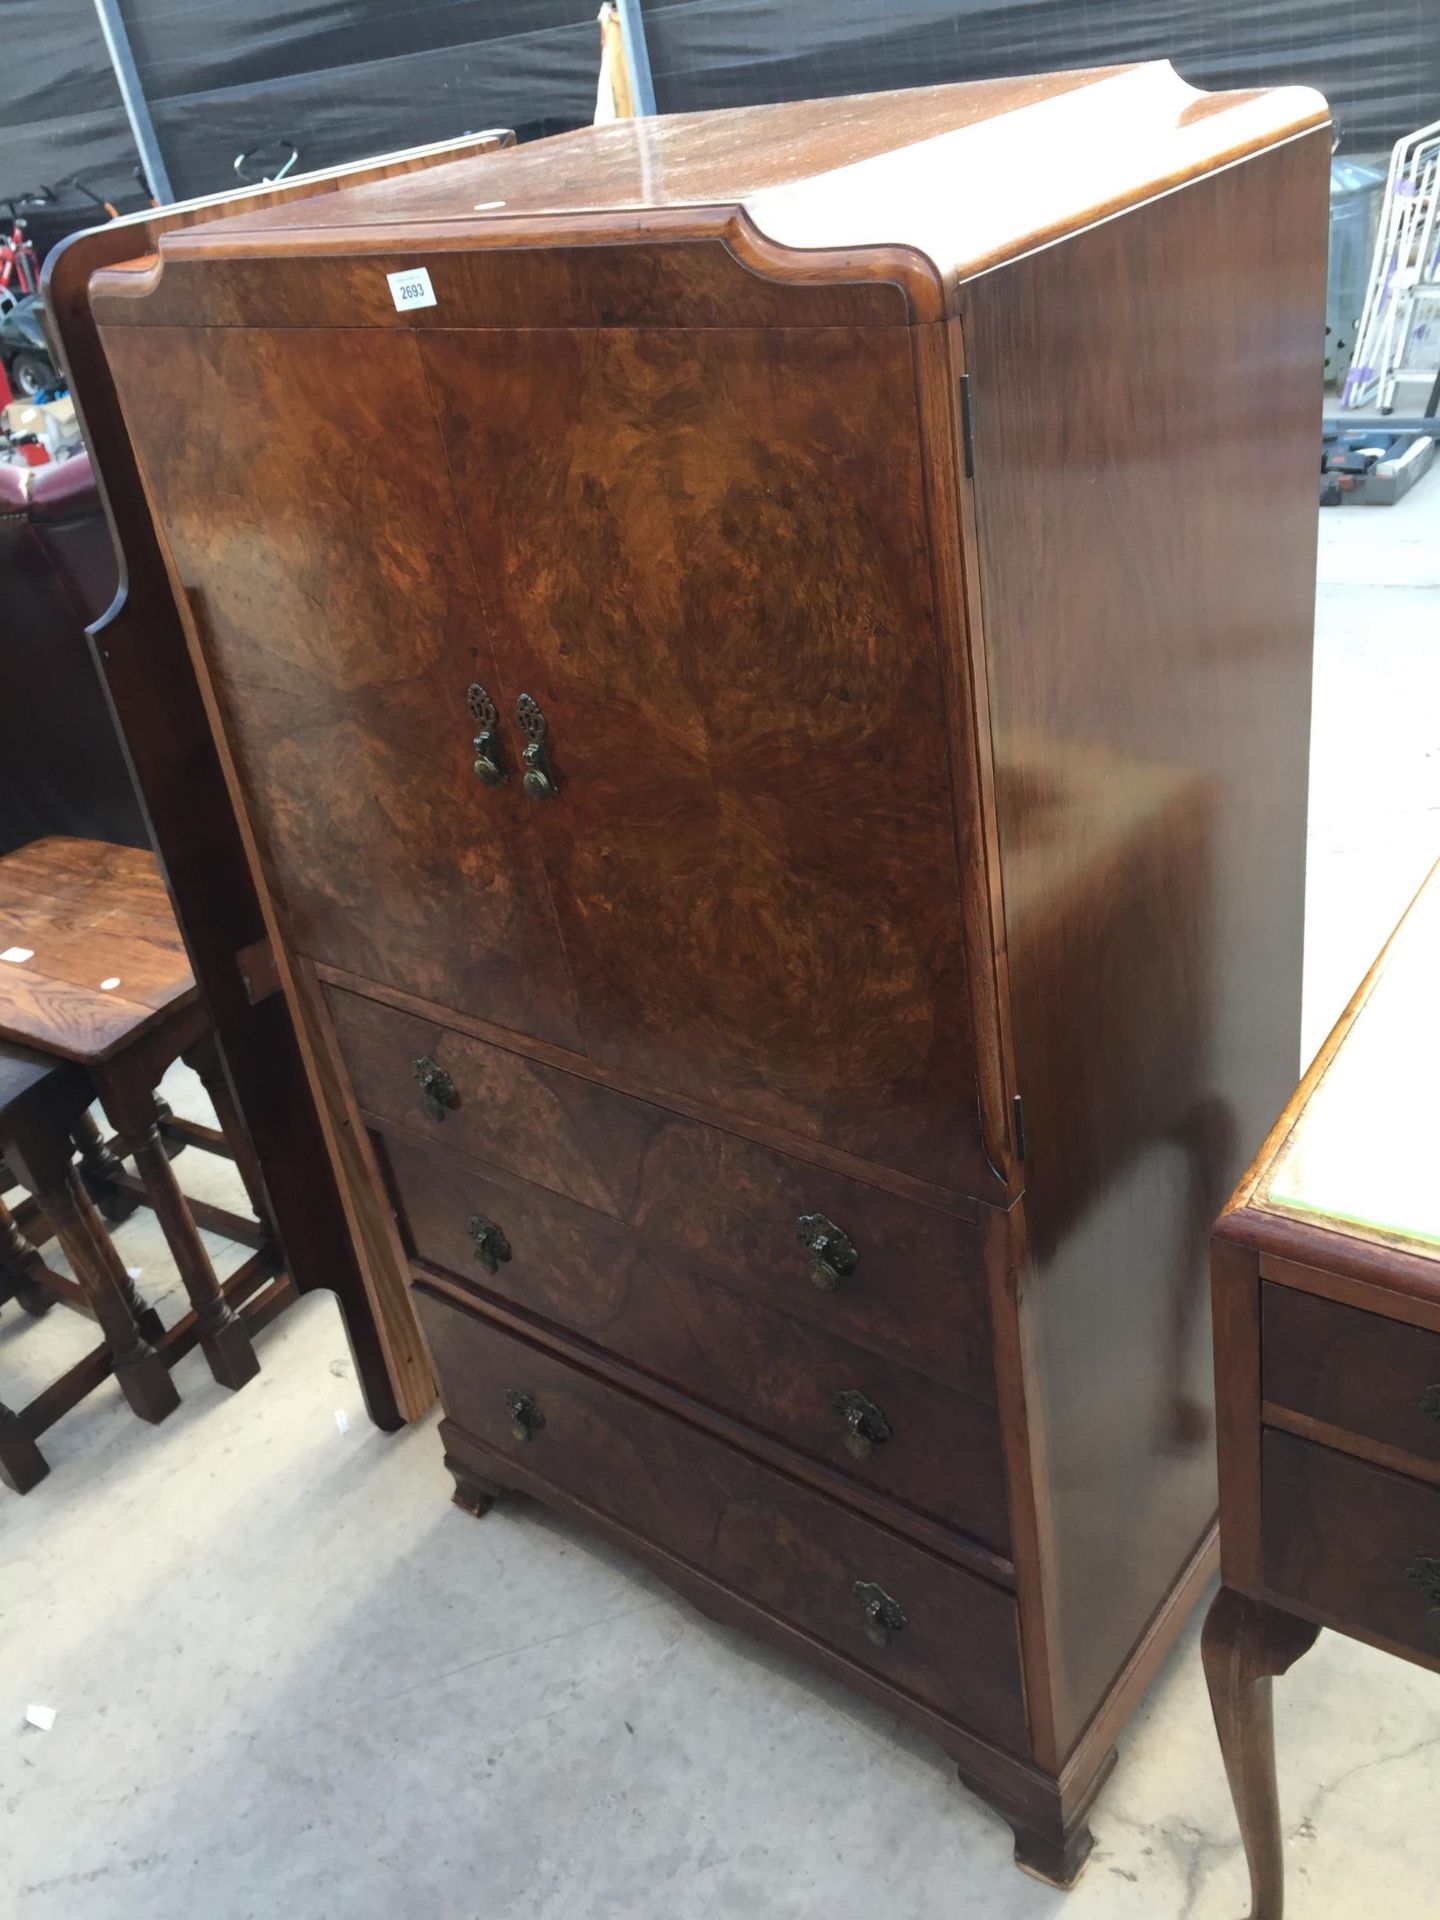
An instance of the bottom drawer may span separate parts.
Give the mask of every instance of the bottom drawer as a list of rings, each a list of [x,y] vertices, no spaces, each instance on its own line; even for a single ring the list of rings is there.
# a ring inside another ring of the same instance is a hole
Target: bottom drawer
[[[483,1317],[420,1284],[414,1300],[434,1359],[446,1412],[459,1427],[496,1453],[520,1455],[527,1470],[640,1535],[948,1717],[1019,1752],[1026,1741],[1015,1605],[1010,1595],[638,1398],[493,1326]]]
[[[1408,1648],[1433,1662],[1440,1662],[1440,1490],[1275,1429],[1264,1434],[1262,1460],[1263,1569],[1265,1584],[1278,1603],[1290,1599],[1340,1624]]]

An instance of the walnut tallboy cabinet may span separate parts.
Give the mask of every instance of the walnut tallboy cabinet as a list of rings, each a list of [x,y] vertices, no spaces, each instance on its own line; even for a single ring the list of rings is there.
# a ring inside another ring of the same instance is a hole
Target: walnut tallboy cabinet
[[[266,904],[278,968],[309,1046],[353,1223],[383,1248],[375,1284],[408,1288],[442,1387],[447,1458],[465,1506],[518,1488],[627,1547],[706,1609],[767,1636],[925,1729],[1016,1828],[1021,1864],[1068,1884],[1089,1849],[1086,1816],[1120,1727],[1212,1568],[1215,1485],[1205,1290],[1207,1228],[1296,1076],[1329,130],[1323,101],[1301,90],[1201,95],[1160,64],[612,125],[160,236],[158,251],[96,272],[89,291]]]

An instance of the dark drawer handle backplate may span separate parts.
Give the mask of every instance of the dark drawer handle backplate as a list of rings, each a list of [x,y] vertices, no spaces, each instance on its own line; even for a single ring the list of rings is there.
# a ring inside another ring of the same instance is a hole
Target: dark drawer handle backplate
[[[1406,1569],[1407,1576],[1421,1591],[1430,1604],[1425,1621],[1432,1637],[1440,1642],[1440,1558],[1428,1556],[1418,1556],[1410,1562]]]
[[[811,1254],[810,1276],[814,1285],[822,1291],[834,1292],[843,1280],[853,1274],[858,1264],[858,1251],[848,1235],[824,1214],[799,1216],[796,1223],[796,1241]]]
[[[858,1459],[869,1459],[877,1447],[892,1439],[894,1429],[886,1415],[860,1391],[848,1387],[837,1393],[834,1404],[845,1423],[845,1444],[849,1452]]]
[[[470,718],[477,730],[473,742],[474,756],[473,771],[486,785],[495,786],[505,784],[509,774],[504,764],[497,734],[498,716],[494,701],[482,684],[474,683],[468,688],[467,705]]]
[[[526,1390],[512,1388],[506,1390],[504,1398],[512,1436],[518,1442],[529,1442],[537,1432],[544,1428],[546,1422],[533,1394]]]
[[[555,798],[559,790],[559,783],[547,753],[548,722],[538,703],[529,693],[521,693],[516,702],[516,721],[527,742],[522,754],[525,769],[522,782],[525,793],[532,799],[546,800]]]
[[[448,1073],[430,1056],[421,1056],[412,1061],[412,1072],[421,1089],[426,1112],[436,1122],[443,1122],[447,1110],[457,1107],[459,1102],[453,1081]]]
[[[1440,1382],[1427,1387],[1418,1403],[1418,1410],[1422,1414],[1440,1423]]]
[[[512,1249],[502,1228],[495,1222],[482,1215],[476,1214],[468,1219],[467,1230],[474,1244],[474,1257],[489,1274],[497,1274],[499,1262],[508,1262],[512,1256]]]
[[[860,1602],[867,1636],[874,1645],[883,1648],[890,1645],[895,1634],[904,1629],[908,1623],[908,1617],[901,1606],[883,1588],[872,1582],[856,1580],[852,1588],[853,1595]]]

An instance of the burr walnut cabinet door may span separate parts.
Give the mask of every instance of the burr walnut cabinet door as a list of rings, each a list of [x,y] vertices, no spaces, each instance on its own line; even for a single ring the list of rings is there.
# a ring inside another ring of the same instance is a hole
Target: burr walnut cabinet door
[[[566,969],[512,756],[506,785],[488,785],[476,775],[479,687],[499,706],[504,703],[415,343],[402,331],[214,328],[111,329],[105,345],[206,661],[265,866],[286,912],[289,935],[301,953],[471,1009],[503,1025],[571,1046],[577,1039]]]
[[[573,974],[588,1055],[649,1084],[974,1194],[989,1186],[978,1135],[974,1040],[962,949],[962,912],[910,342],[907,329],[642,329],[429,331],[420,337],[503,678],[544,716],[543,767],[554,790],[530,802]]]

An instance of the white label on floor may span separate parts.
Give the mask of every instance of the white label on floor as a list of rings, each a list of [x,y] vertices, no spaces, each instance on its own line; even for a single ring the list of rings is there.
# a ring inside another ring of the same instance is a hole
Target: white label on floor
[[[400,311],[437,306],[437,300],[427,268],[420,267],[386,274],[395,308]]]
[[[57,1710],[47,1705],[32,1704],[27,1707],[25,1717],[27,1723],[43,1731],[51,1730],[55,1722]]]
[[[33,950],[17,946],[13,946],[0,953],[0,961],[18,964],[22,964],[33,957]]]

